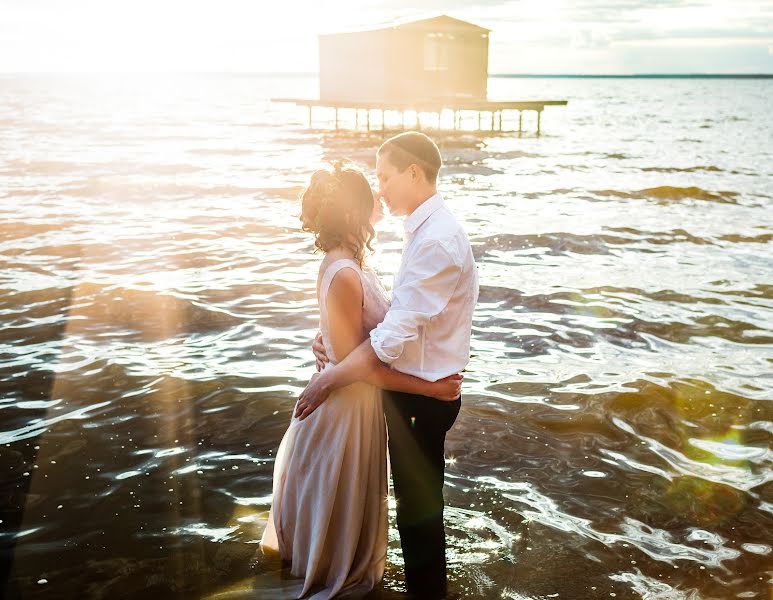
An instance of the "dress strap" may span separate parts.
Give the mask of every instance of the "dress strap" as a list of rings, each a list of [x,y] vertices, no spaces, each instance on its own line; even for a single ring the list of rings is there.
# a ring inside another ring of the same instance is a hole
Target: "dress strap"
[[[342,259],[339,259],[331,263],[325,270],[321,279],[319,290],[319,301],[321,305],[326,305],[326,298],[329,287],[334,277],[342,268],[351,267],[358,273],[362,283],[362,272],[358,264],[353,259],[346,258]]]

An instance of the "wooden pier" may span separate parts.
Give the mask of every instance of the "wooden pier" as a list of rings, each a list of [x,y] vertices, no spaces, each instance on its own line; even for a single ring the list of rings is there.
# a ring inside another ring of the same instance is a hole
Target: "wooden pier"
[[[461,130],[462,112],[474,113],[473,118],[477,115],[477,126],[473,131],[512,131],[523,132],[523,111],[533,111],[537,113],[536,135],[541,135],[541,115],[546,106],[567,106],[568,100],[500,101],[486,100],[452,101],[454,102],[429,101],[409,103],[390,103],[301,99],[297,98],[274,98],[273,102],[293,104],[307,108],[309,128],[313,127],[313,108],[325,108],[334,110],[334,125],[336,130],[340,129],[341,119],[340,111],[351,110],[355,111],[354,116],[355,128],[359,128],[361,111],[364,111],[364,123],[367,131],[371,131],[373,123],[372,114],[374,110],[378,114],[375,125],[383,132],[386,128],[386,112],[400,113],[399,129],[405,129],[405,112],[413,112],[416,116],[416,129],[427,128],[428,122],[422,122],[422,115],[435,115],[440,130],[442,112],[451,110],[453,114],[453,130]],[[517,128],[503,129],[505,111],[510,111],[513,115],[513,124],[516,122],[514,113],[518,112],[517,119]]]

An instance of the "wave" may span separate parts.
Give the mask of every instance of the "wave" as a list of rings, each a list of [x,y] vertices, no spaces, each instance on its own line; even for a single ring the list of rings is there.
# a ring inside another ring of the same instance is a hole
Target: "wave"
[[[683,229],[659,232],[645,232],[632,228],[611,228],[607,230],[625,235],[611,235],[604,233],[585,235],[563,232],[552,232],[541,234],[518,235],[514,234],[501,234],[476,239],[473,249],[476,260],[493,251],[515,251],[527,249],[544,248],[548,250],[547,254],[560,255],[568,253],[587,254],[609,254],[614,247],[629,247],[642,244],[660,245],[690,243],[698,245],[710,245],[715,242],[691,234]],[[763,243],[773,238],[772,234],[768,236],[757,236],[761,239],[739,240],[728,241],[751,241]]]
[[[544,156],[540,154],[527,152],[518,150],[512,151],[490,153],[489,157],[494,159],[503,160],[507,160],[517,158],[540,158]]]
[[[512,330],[527,322],[532,333],[518,335],[519,341],[510,354],[514,357],[520,358],[548,353],[561,347],[592,348],[601,340],[616,346],[646,348],[658,353],[665,352],[657,340],[663,340],[675,344],[688,344],[695,338],[702,338],[709,344],[713,338],[747,346],[773,344],[773,335],[753,322],[729,318],[715,312],[705,311],[700,316],[688,317],[686,308],[673,309],[683,315],[669,319],[656,319],[640,314],[639,305],[658,302],[666,305],[671,303],[687,305],[729,304],[721,299],[697,297],[668,290],[649,292],[632,288],[597,288],[528,295],[518,290],[482,285],[480,289],[480,304],[496,304],[497,310],[486,315],[487,324],[495,326],[495,331],[476,331],[476,338],[494,341],[502,335],[496,326]],[[560,315],[561,318],[536,318],[543,314]],[[577,317],[585,320],[584,327],[577,327]]]
[[[520,235],[510,234],[502,234],[478,239],[473,247],[476,260],[482,259],[484,255],[494,251],[514,251],[537,248],[544,248],[548,250],[547,254],[559,255],[571,252],[583,254],[609,254],[608,244],[623,244],[630,241],[623,238],[616,238],[612,236],[586,235],[579,235],[560,232],[553,233]]]
[[[104,178],[92,178],[84,182],[61,189],[58,193],[66,196],[83,198],[100,197],[140,200],[166,199],[175,197],[250,196],[277,197],[288,199],[296,199],[301,189],[301,186],[274,187],[247,187],[228,185],[214,185],[210,186],[178,184],[177,183],[129,182]]]
[[[40,235],[60,231],[66,225],[61,222],[57,223],[31,223],[27,222],[23,223],[15,222],[0,222],[0,241],[18,240],[35,235]]]
[[[647,172],[678,173],[688,173],[704,171],[707,172],[723,172],[723,169],[720,168],[713,165],[707,166],[696,166],[684,168],[670,167],[646,167],[641,169],[642,171]]]
[[[119,331],[126,335],[132,332],[145,341],[158,341],[182,334],[214,332],[240,325],[243,319],[206,302],[193,300],[172,294],[134,288],[110,286],[84,281],[77,285],[77,307],[72,307],[72,312],[78,315],[78,329],[82,331]]]
[[[637,229],[628,227],[614,227],[607,230],[611,231],[628,234],[636,237],[632,238],[627,238],[625,243],[630,244],[636,242],[643,242],[658,245],[673,243],[685,243],[687,242],[699,245],[708,245],[713,244],[712,240],[702,238],[694,235],[681,228],[668,231],[657,232],[651,231],[641,231]]]
[[[660,187],[648,188],[637,192],[650,197],[672,200],[679,200],[689,198],[712,201],[735,203],[733,199],[739,195],[737,192],[729,191],[721,191],[713,193],[694,186],[688,187],[658,186]]]
[[[632,192],[626,192],[618,190],[595,190],[591,192],[598,196],[608,196],[621,198],[644,199],[653,199],[663,201],[676,201],[689,199],[722,203],[731,204],[737,204],[736,198],[740,193],[732,191],[723,191],[711,192],[695,186],[685,187],[663,186],[658,187],[648,188]]]
[[[7,162],[7,168],[1,171],[0,174],[7,176],[41,174],[56,174],[69,173],[84,168],[92,168],[97,165],[91,164],[80,164],[66,161],[48,160],[27,161],[23,160],[11,160]]]
[[[582,171],[586,172],[591,170],[591,167],[584,165],[559,164],[558,164],[557,167],[564,170],[575,171]]]
[[[558,188],[545,192],[541,191],[537,192],[528,192],[520,194],[521,197],[529,199],[540,199],[546,197],[567,195],[571,194],[577,190],[573,188]]]
[[[759,243],[764,244],[773,241],[773,234],[763,234],[755,236],[749,236],[738,234],[727,234],[718,238],[722,241],[727,241],[735,243]]]
[[[81,163],[65,161],[46,160],[34,161],[12,160],[7,163],[7,168],[0,171],[0,175],[11,176],[56,175],[79,173],[114,175],[171,175],[198,172],[206,168],[188,164],[167,164],[116,162],[109,162]]]
[[[194,154],[199,155],[210,156],[214,155],[233,156],[254,155],[257,152],[253,149],[225,148],[196,148],[187,150],[188,154]]]
[[[479,175],[491,175],[504,173],[504,171],[479,164],[459,164],[457,165],[448,165],[443,167],[444,175],[450,176],[462,174]]]

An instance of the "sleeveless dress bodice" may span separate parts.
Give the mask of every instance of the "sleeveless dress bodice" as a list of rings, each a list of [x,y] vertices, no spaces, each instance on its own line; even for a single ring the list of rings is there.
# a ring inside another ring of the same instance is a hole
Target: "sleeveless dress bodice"
[[[327,312],[327,293],[334,277],[343,268],[351,268],[359,274],[362,285],[363,293],[363,334],[366,335],[382,321],[389,308],[389,300],[388,295],[375,272],[369,269],[363,269],[352,259],[345,258],[333,261],[323,270],[318,282],[318,298],[320,314],[320,327],[327,356],[332,364],[337,364],[338,360],[332,347]]]

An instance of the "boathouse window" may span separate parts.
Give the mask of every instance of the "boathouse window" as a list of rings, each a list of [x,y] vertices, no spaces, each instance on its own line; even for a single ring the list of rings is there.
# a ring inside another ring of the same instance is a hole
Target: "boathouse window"
[[[449,67],[449,46],[452,41],[452,37],[433,33],[425,36],[424,51],[424,71],[446,71]]]

